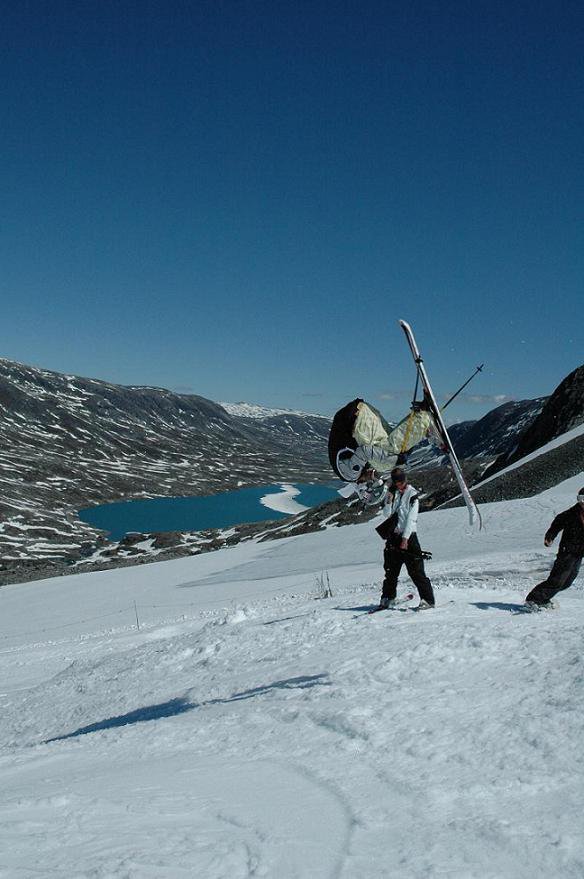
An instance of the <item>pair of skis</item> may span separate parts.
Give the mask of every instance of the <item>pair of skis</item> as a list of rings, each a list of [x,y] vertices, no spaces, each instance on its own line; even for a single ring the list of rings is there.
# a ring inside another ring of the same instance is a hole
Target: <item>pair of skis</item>
[[[426,370],[411,327],[406,321],[400,319],[399,323],[405,333],[417,370],[418,376],[424,390],[424,395],[441,440],[443,450],[447,457],[458,484],[469,513],[470,524],[473,525],[478,522],[479,528],[482,528],[482,518],[464,478],[463,472],[447,430],[427,375]]]
[[[395,599],[391,607],[385,607],[381,605],[374,607],[367,611],[367,614],[370,615],[379,612],[389,610],[396,608],[400,608],[407,604],[410,601],[414,599],[414,593],[408,593]]]

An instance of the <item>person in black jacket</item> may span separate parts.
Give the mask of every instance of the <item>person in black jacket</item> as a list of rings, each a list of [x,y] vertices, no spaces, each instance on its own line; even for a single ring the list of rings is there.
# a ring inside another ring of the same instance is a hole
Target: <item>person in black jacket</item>
[[[563,532],[558,553],[555,562],[548,578],[533,589],[526,598],[526,602],[532,609],[549,608],[553,607],[552,599],[556,593],[571,586],[579,572],[584,552],[584,487],[578,494],[576,505],[557,515],[545,535],[544,542],[546,546],[550,546],[559,532]]]

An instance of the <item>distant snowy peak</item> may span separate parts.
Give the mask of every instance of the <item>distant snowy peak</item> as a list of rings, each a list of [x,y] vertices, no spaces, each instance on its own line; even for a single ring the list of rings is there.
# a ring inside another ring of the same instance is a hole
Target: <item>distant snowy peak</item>
[[[219,403],[231,416],[257,419],[261,420],[278,416],[291,416],[315,418],[322,418],[328,421],[331,421],[324,416],[295,410],[270,408],[244,402],[233,403],[221,402]]]

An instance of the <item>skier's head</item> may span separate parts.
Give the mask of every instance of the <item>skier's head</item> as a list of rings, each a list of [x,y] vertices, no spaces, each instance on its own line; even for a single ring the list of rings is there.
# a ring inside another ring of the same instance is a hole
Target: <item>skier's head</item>
[[[577,499],[577,500],[581,507],[584,508],[584,487],[578,492]]]
[[[405,471],[399,467],[395,467],[391,472],[391,480],[393,485],[399,488],[400,486],[403,487],[407,483],[407,479]]]
[[[357,481],[361,483],[369,483],[379,478],[376,470],[368,463],[364,467]]]

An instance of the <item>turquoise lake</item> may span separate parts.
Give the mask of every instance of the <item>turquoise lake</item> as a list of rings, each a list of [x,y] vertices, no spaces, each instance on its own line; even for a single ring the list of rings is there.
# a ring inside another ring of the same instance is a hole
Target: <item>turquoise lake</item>
[[[79,516],[82,521],[107,532],[110,540],[120,540],[129,532],[197,531],[212,528],[226,528],[243,523],[282,519],[292,514],[291,512],[280,512],[261,503],[259,499],[274,495],[284,497],[281,485],[270,485],[265,487],[246,488],[209,496],[143,499],[124,501],[79,510]],[[306,507],[312,507],[338,497],[335,485],[307,485],[295,484],[294,488],[300,492],[292,498],[296,503]]]

